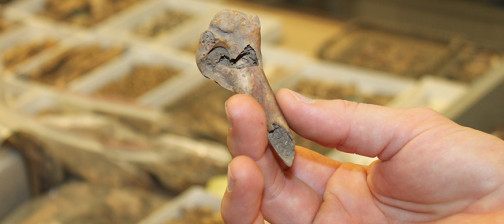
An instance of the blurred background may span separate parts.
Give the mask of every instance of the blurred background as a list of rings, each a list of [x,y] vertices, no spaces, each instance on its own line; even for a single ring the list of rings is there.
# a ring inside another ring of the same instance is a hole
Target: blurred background
[[[273,89],[289,88],[313,98],[338,99],[395,107],[429,107],[458,123],[504,138],[504,1],[440,0],[409,1],[389,0],[275,0],[271,1],[201,0],[0,0],[0,223],[222,223],[219,213],[220,199],[226,187],[226,171],[230,156],[227,151],[226,140],[228,126],[223,103],[233,94],[200,75],[195,63],[195,53],[200,35],[207,27],[214,14],[222,9],[229,8],[257,14],[261,20],[262,48],[264,69]],[[340,161],[368,164],[375,159],[345,154],[296,136],[296,143]]]

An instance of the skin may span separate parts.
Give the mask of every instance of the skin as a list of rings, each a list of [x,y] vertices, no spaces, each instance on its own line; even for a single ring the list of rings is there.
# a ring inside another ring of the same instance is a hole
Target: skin
[[[504,223],[504,142],[496,137],[457,124],[429,109],[394,109],[339,100],[312,100],[286,89],[280,89],[275,97],[293,131],[324,146],[337,148],[341,151],[379,158],[375,163],[365,166],[335,161],[302,147],[296,147],[296,155],[292,168],[285,170],[281,169],[269,147],[266,132],[266,119],[263,109],[254,99],[246,95],[235,95],[225,103],[230,125],[228,140],[228,145],[233,158],[228,171],[229,186],[222,200],[222,216],[226,223],[263,223],[265,219],[274,224],[317,223]]]

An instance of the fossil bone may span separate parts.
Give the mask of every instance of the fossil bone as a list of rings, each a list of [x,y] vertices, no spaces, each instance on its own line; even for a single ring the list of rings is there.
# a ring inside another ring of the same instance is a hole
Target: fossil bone
[[[248,15],[241,12],[230,10],[223,10],[216,15],[211,22],[208,30],[202,33],[196,57],[197,65],[203,75],[208,78],[213,80],[221,86],[236,93],[248,94],[257,100],[263,106],[267,119],[268,137],[271,145],[276,153],[274,153],[282,162],[285,166],[291,167],[295,154],[293,137],[280,109],[275,99],[275,96],[267,80],[262,67],[262,57],[260,49],[260,23],[257,15]]]

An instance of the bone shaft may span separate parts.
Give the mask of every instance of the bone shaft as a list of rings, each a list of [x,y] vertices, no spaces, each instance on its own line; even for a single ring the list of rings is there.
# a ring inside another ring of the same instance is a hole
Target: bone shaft
[[[249,88],[245,89],[244,93],[249,95],[256,99],[262,106],[266,114],[267,120],[268,131],[274,130],[273,124],[276,124],[285,128],[288,130],[288,126],[278,105],[275,98],[275,95],[269,84],[262,68],[258,66],[253,66],[242,69],[244,73],[245,71],[254,78],[249,79],[250,83]]]

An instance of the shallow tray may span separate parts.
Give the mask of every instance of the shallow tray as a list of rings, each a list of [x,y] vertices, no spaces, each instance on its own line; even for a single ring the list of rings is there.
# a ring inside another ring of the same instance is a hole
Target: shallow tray
[[[419,27],[412,27],[397,23],[379,23],[367,21],[354,21],[345,26],[341,33],[330,39],[320,48],[319,57],[325,60],[357,66],[385,72],[392,74],[406,77],[417,78],[430,73],[440,68],[450,59],[456,55],[461,47],[461,39],[455,35],[427,29]]]
[[[94,72],[97,68],[118,59],[127,51],[129,46],[127,42],[118,42],[117,40],[109,39],[103,36],[92,34],[83,34],[81,35],[76,35],[71,38],[63,40],[56,46],[52,48],[42,57],[36,58],[40,60],[32,60],[24,64],[14,71],[17,77],[27,81],[31,82],[35,85],[48,85],[41,82],[30,77],[33,73],[39,70],[44,66],[51,63],[55,59],[69,51],[89,46],[97,46],[103,49],[123,49],[122,54],[119,51],[118,55],[96,67],[92,67],[87,71],[82,72],[75,78],[70,80],[62,81],[62,83],[58,82],[59,88],[70,88],[74,82],[78,82],[78,80],[85,77],[89,73]]]
[[[150,43],[155,42],[165,42],[167,38],[177,33],[186,33],[199,22],[202,20],[209,20],[212,12],[216,11],[216,6],[205,2],[189,1],[163,0],[156,1],[146,1],[146,2],[125,14],[120,15],[104,24],[98,31],[101,32],[117,35],[119,33],[124,36],[133,40],[137,40]],[[156,32],[157,34],[153,36],[141,34],[135,31],[140,27],[144,26],[151,21],[163,15],[166,12],[176,12],[188,16],[178,23],[174,24],[168,29]]]
[[[345,86],[351,85],[355,87],[358,92],[369,95],[377,94],[394,97],[398,96],[409,89],[414,85],[414,81],[407,79],[389,76],[385,73],[377,72],[365,69],[361,69],[350,66],[334,64],[323,62],[316,62],[307,65],[297,74],[280,84],[282,87],[291,88],[298,84],[302,85],[301,81],[306,80],[317,80],[323,83]],[[399,106],[397,105],[384,104],[390,106]]]
[[[25,25],[14,31],[9,35],[4,37],[0,42],[0,58],[3,58],[7,52],[17,47],[25,45],[37,43],[41,43],[45,41],[52,41],[53,45],[52,46],[40,51],[39,52],[12,66],[8,68],[4,64],[3,68],[11,70],[16,70],[16,67],[21,66],[29,61],[35,61],[42,60],[52,54],[47,52],[49,52],[61,42],[72,37],[71,33],[61,29],[56,29],[47,27],[43,27],[34,25]]]
[[[486,47],[466,41],[463,45],[460,51],[454,58],[447,62],[445,66],[433,72],[432,75],[442,77],[452,81],[466,83],[470,84],[482,79],[495,69],[503,64],[504,64],[504,50],[490,47]]]
[[[90,26],[86,26],[73,24],[65,21],[56,20],[40,14],[45,10],[45,5],[49,0],[26,0],[12,5],[9,10],[9,14],[29,23],[43,24],[45,25],[62,27],[66,29],[70,29],[78,31],[87,30],[97,30],[107,21],[115,16],[126,13],[133,8],[143,3],[145,1],[140,0],[132,5],[116,12],[108,16],[102,20]]]
[[[131,48],[123,57],[97,69],[70,86],[70,90],[93,95],[102,88],[123,78],[131,72],[135,66],[161,66],[171,68],[177,71],[177,74],[150,89],[146,89],[141,95],[133,99],[126,97],[122,99],[136,102],[145,105],[156,107],[173,97],[177,96],[177,90],[185,85],[185,83],[190,82],[191,76],[188,71],[194,66],[192,62],[182,58],[178,57],[168,52],[159,52],[151,51],[147,48]],[[103,96],[104,100],[111,99],[121,100],[121,97],[118,98],[114,97],[110,98],[103,94],[98,94],[97,97]]]

